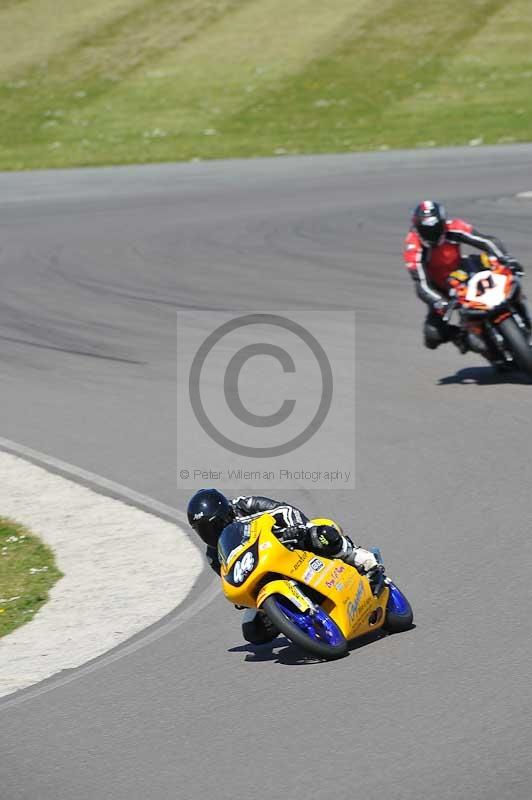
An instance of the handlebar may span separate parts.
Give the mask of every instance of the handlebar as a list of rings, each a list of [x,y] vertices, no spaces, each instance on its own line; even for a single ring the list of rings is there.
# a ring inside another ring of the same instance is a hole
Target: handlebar
[[[302,527],[293,526],[284,530],[281,534],[278,534],[279,541],[284,545],[288,547],[292,546],[292,550],[295,547],[300,546],[302,541],[302,535],[304,532],[304,528]]]
[[[296,547],[300,542],[299,538],[295,538],[289,539],[281,538],[280,541],[283,545],[287,546],[290,550],[290,546]]]

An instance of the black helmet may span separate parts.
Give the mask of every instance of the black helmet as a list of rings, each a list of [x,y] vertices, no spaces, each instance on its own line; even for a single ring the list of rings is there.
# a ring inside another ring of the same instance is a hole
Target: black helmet
[[[443,205],[433,201],[422,201],[415,209],[413,213],[412,222],[422,241],[425,245],[432,246],[442,243],[446,230],[446,213]]]
[[[233,509],[228,499],[216,489],[201,489],[194,494],[188,503],[187,514],[189,523],[207,545],[216,547],[221,532],[234,518]]]

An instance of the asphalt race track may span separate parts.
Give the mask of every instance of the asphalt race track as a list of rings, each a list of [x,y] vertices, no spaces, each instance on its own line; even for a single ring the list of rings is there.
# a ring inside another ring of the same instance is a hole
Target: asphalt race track
[[[531,146],[158,166],[0,176],[0,357],[2,408],[0,435],[91,471],[182,510],[187,498],[175,490],[176,368],[175,309],[357,309],[357,490],[302,492],[286,498],[313,514],[335,515],[363,544],[380,545],[391,573],[413,603],[416,628],[352,650],[349,657],[337,663],[306,663],[285,640],[256,652],[241,641],[238,614],[221,597],[116,660],[96,662],[93,669],[0,703],[0,794],[3,800],[167,800],[171,798],[387,798],[391,800],[523,800],[530,797],[530,700],[531,458],[530,419],[532,387],[518,376],[500,379],[475,355],[461,356],[450,344],[433,354],[421,346],[422,307],[402,266],[401,245],[412,204],[428,196],[443,200],[454,215],[473,219],[483,232],[495,232],[527,266],[532,238],[532,202],[515,198],[516,193],[532,189]],[[201,593],[213,580],[205,570],[195,591]]]

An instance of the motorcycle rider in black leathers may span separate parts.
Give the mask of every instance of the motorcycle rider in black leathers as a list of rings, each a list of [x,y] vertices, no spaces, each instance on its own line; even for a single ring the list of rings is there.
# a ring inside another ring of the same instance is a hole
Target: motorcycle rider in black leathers
[[[248,521],[267,512],[274,517],[275,523],[271,532],[281,535],[288,533],[291,538],[297,538],[299,548],[330,558],[338,558],[355,567],[361,572],[370,576],[381,569],[374,554],[366,549],[354,545],[350,538],[328,525],[313,525],[301,511],[292,505],[261,496],[242,496],[230,500],[216,489],[201,489],[190,499],[187,511],[188,523],[207,545],[206,557],[213,570],[220,575],[220,564],[217,551],[218,540],[224,528],[233,521]],[[271,641],[278,632],[263,611],[248,608],[245,612],[242,626],[244,638],[251,643],[257,644]]]

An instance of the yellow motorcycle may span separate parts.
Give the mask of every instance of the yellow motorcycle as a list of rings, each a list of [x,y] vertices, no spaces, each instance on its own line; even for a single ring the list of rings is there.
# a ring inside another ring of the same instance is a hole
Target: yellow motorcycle
[[[267,513],[250,521],[235,521],[224,529],[217,544],[224,595],[234,605],[262,610],[276,627],[290,640],[314,656],[328,660],[344,657],[348,652],[348,642],[380,628],[391,633],[403,631],[412,625],[413,613],[408,601],[396,586],[382,572],[378,573],[379,581],[373,583],[353,567],[338,559],[331,559],[294,548],[295,541],[273,533],[274,517]],[[314,519],[312,524],[339,527],[329,519]]]

